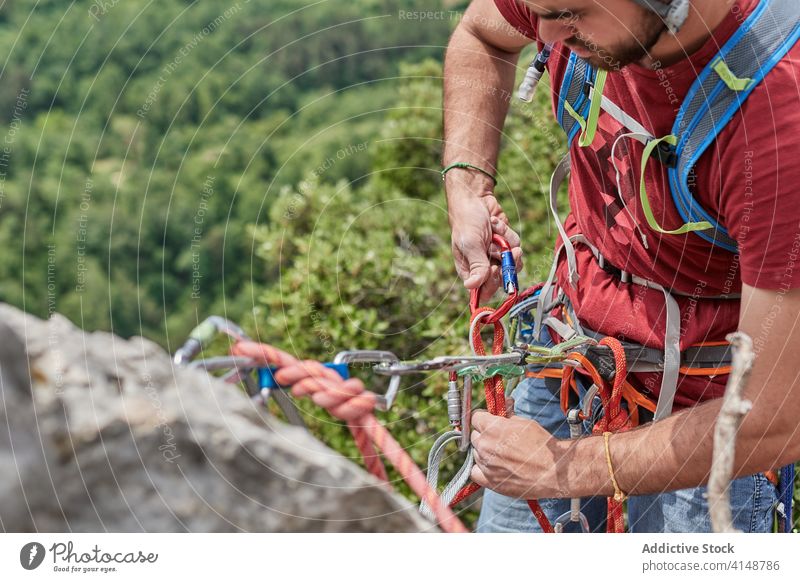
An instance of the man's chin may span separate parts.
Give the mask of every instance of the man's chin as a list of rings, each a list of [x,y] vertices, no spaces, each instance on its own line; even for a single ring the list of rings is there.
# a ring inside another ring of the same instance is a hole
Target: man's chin
[[[574,51],[581,58],[590,64],[592,67],[610,72],[617,71],[631,64],[640,62],[647,54],[631,54],[627,55],[622,58],[606,53],[592,52],[585,56]]]

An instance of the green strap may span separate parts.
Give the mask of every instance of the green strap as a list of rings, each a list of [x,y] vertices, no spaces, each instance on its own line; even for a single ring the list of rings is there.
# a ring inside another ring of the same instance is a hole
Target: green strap
[[[550,348],[542,346],[528,345],[527,348],[526,364],[545,364],[558,363],[563,361],[568,353],[587,344],[595,345],[598,341],[584,336],[577,335],[571,339],[560,343]]]
[[[468,375],[472,376],[473,381],[482,381],[499,376],[506,378],[525,376],[525,368],[512,364],[498,364],[485,367],[485,369],[481,366],[471,366],[464,368],[457,373],[461,377]]]
[[[574,109],[569,102],[565,100],[564,103],[564,107],[568,114],[578,123],[582,130],[582,134],[586,132],[587,123],[585,119],[578,113]]]
[[[698,222],[690,222],[685,224],[679,228],[674,230],[666,230],[659,225],[655,217],[647,197],[645,175],[647,164],[654,151],[661,143],[665,142],[673,145],[677,145],[677,137],[673,135],[669,135],[664,137],[650,141],[645,147],[642,159],[641,167],[640,190],[640,199],[643,211],[650,228],[660,233],[674,235],[684,234],[689,232],[712,229],[712,225],[708,221]]]
[[[755,81],[750,78],[739,78],[731,70],[723,58],[718,57],[711,65],[713,69],[731,90],[737,92],[745,91],[751,88]]]
[[[601,112],[602,98],[603,94],[608,72],[604,70],[598,70],[594,83],[594,89],[589,112],[584,132],[581,136],[579,143],[579,147],[587,147],[592,143],[596,134],[600,112]]]

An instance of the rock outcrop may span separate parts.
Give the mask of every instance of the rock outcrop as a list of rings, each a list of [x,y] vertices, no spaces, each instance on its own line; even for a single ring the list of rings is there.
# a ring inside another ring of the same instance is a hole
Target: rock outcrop
[[[0,514],[0,529],[11,531],[217,532],[222,531],[420,531],[434,528],[418,515],[410,503],[387,489],[354,464],[321,444],[303,430],[288,426],[260,411],[242,392],[201,372],[175,368],[163,349],[143,338],[125,340],[107,333],[84,333],[58,315],[46,322],[0,304]]]

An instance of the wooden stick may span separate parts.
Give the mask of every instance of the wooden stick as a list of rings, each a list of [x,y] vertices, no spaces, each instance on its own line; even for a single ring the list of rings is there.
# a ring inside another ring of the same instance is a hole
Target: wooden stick
[[[733,526],[729,494],[729,489],[732,478],[737,433],[743,417],[752,407],[752,403],[741,397],[748,380],[755,357],[752,340],[746,333],[737,332],[728,335],[726,339],[731,343],[733,351],[732,369],[726,389],[722,407],[715,428],[711,471],[708,486],[708,500],[713,532],[718,533],[734,533],[739,531]]]

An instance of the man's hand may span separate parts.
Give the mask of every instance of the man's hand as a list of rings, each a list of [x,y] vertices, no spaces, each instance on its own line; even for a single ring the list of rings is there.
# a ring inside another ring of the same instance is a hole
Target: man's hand
[[[522,499],[550,497],[568,497],[567,492],[559,489],[556,467],[564,458],[566,451],[565,443],[555,438],[536,422],[518,417],[505,418],[492,415],[485,411],[478,411],[473,414],[471,440],[473,447],[475,463],[470,476],[474,482],[504,495]]]
[[[500,250],[491,243],[492,234],[498,234],[510,243],[518,272],[522,270],[522,254],[519,235],[508,226],[508,219],[493,195],[488,192],[480,196],[471,195],[459,198],[449,204],[449,214],[452,232],[452,249],[458,274],[467,289],[475,289],[482,286],[481,302],[488,301],[501,285]]]

